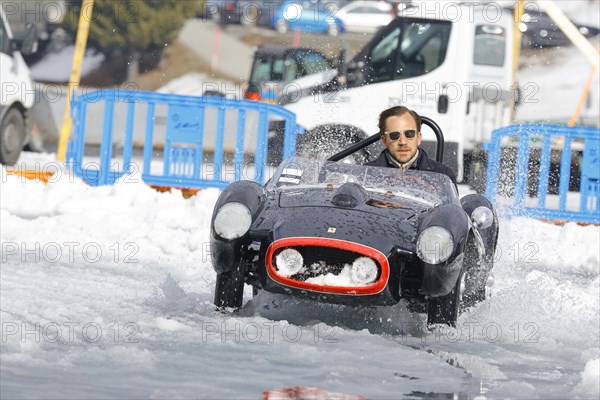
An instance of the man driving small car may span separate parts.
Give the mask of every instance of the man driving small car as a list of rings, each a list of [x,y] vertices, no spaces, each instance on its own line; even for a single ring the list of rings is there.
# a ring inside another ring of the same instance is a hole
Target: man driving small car
[[[456,176],[453,170],[447,166],[428,157],[427,153],[423,149],[419,148],[422,140],[421,125],[421,118],[416,112],[403,106],[395,106],[380,112],[378,125],[381,135],[381,139],[385,148],[378,158],[365,164],[365,165],[372,166],[398,168],[402,171],[409,169],[436,172],[447,175],[456,186]]]

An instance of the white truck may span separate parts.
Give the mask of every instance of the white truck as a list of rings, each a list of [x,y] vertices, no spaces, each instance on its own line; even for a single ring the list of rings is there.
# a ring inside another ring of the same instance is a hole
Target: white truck
[[[35,27],[28,24],[28,30],[24,37],[22,42],[18,42],[13,38],[11,30],[2,8],[0,6],[0,163],[4,165],[12,165],[16,163],[25,144],[29,141],[31,128],[30,112],[35,102],[35,92],[29,69],[20,53],[29,54],[35,51],[37,44]]]
[[[3,10],[6,18],[11,27],[12,34],[15,39],[19,40],[23,39],[30,29],[28,25],[34,25],[37,33],[38,47],[38,56],[43,54],[52,42],[54,38],[64,37],[65,33],[61,26],[67,14],[67,5],[71,4],[75,6],[75,2],[67,2],[66,5],[64,0],[29,0],[25,1],[9,0],[0,0],[0,6]]]
[[[402,11],[397,18],[384,28],[346,65],[348,71],[339,75],[336,81],[291,94],[282,99],[282,104],[297,115],[297,120],[307,131],[299,140],[299,148],[319,149],[331,155],[351,141],[356,141],[377,132],[377,119],[380,112],[394,105],[404,105],[436,121],[443,129],[446,141],[444,162],[455,170],[459,180],[469,180],[469,173],[483,164],[475,162],[482,144],[488,140],[493,129],[509,124],[516,99],[512,68],[513,18],[511,11],[501,8],[495,2],[489,4],[422,1],[415,6]],[[423,146],[432,156],[435,140],[433,134],[424,128]]]

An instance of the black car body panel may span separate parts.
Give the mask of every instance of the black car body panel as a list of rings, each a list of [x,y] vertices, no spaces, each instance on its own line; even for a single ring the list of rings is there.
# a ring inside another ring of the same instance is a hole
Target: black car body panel
[[[354,165],[292,157],[281,164],[270,181],[264,187],[252,182],[238,182],[225,189],[216,204],[211,227],[213,265],[218,275],[235,271],[243,273],[244,281],[258,289],[335,303],[355,305],[392,305],[405,298],[424,303],[430,298],[447,296],[457,286],[464,273],[479,268],[479,273],[470,275],[483,279],[489,275],[492,263],[482,263],[486,254],[493,254],[497,237],[497,221],[494,216],[494,225],[480,229],[473,225],[470,214],[478,206],[492,207],[482,195],[471,195],[461,204],[455,187],[447,176],[431,172],[411,171],[401,173],[394,169]],[[247,233],[233,240],[225,240],[216,233],[215,219],[222,206],[231,202],[245,204],[253,218]],[[427,242],[419,248],[419,240],[424,230],[430,227],[441,227],[451,235],[452,242],[447,258],[435,264],[425,262],[419,252],[427,251]],[[378,273],[367,283],[362,283],[353,275],[356,262],[375,263]],[[292,249],[301,266],[296,272],[286,272],[285,258],[278,259],[288,249]],[[477,245],[474,237],[483,238],[476,249],[477,259],[468,259],[465,255],[468,247]]]

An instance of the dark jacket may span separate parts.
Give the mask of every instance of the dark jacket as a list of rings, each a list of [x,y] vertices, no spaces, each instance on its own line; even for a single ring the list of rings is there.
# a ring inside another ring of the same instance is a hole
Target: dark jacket
[[[416,160],[409,168],[410,169],[435,172],[441,173],[449,176],[453,183],[456,185],[456,176],[453,170],[447,166],[434,160],[429,158],[427,154],[423,149],[419,148],[419,154]],[[366,166],[372,166],[398,168],[399,167],[390,160],[391,154],[390,156],[386,148],[378,158],[365,164]]]

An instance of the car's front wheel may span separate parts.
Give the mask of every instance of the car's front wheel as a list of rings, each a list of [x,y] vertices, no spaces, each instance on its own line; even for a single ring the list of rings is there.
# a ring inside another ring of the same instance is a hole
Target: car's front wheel
[[[24,119],[22,114],[18,109],[12,108],[5,115],[0,124],[0,163],[3,165],[14,165],[18,160],[22,150],[26,136]]]
[[[245,264],[246,263],[240,262],[237,268],[231,271],[218,273],[216,278],[214,304],[220,308],[241,308],[243,301],[244,282]]]
[[[465,309],[472,307],[485,300],[489,296],[488,292],[490,288],[488,286],[491,272],[493,264],[492,255],[483,256],[481,260],[475,244],[471,240],[467,245],[465,251],[465,264],[468,268],[465,274],[465,288],[461,307]]]
[[[465,274],[461,273],[454,287],[451,292],[444,296],[433,298],[428,301],[428,311],[427,309],[428,318],[427,322],[428,326],[439,324],[448,325],[454,327],[456,324],[461,306],[462,296],[465,286]]]

